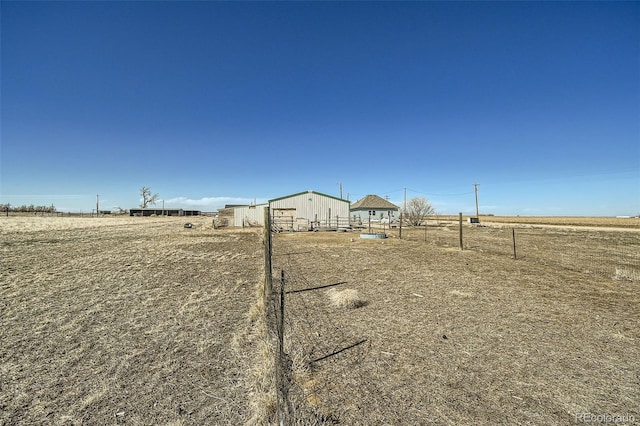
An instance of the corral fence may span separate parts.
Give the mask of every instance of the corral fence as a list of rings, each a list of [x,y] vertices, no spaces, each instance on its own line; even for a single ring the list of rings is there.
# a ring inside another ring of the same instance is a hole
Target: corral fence
[[[315,220],[299,219],[292,215],[279,215],[271,217],[271,227],[273,232],[313,231],[332,231],[349,229],[351,226],[349,217],[344,217],[336,216],[324,219],[314,218]]]

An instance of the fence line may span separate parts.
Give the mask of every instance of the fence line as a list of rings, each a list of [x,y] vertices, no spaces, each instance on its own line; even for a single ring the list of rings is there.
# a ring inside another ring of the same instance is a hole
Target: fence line
[[[384,360],[379,359],[384,352],[376,352],[370,337],[341,326],[335,318],[336,310],[330,308],[327,302],[327,291],[345,285],[347,281],[323,283],[312,282],[308,277],[314,274],[304,262],[312,252],[291,250],[277,245],[275,252],[271,254],[273,268],[280,273],[280,280],[273,280],[270,300],[273,330],[278,342],[277,368],[278,380],[278,420],[281,425],[292,424],[358,423],[358,418],[385,423],[402,423],[402,411],[408,408],[388,405],[390,389],[384,389],[370,377],[380,377],[386,368]],[[465,226],[463,246],[466,252],[479,252],[491,256],[511,257],[519,262],[529,262],[617,279],[640,280],[640,236],[632,232],[611,233],[604,230],[553,230],[524,226],[507,226],[493,227]],[[403,239],[414,242],[423,241],[426,246],[456,248],[459,243],[458,224],[405,229]],[[344,383],[359,395],[364,395],[359,406],[350,404],[344,392]],[[558,247],[558,239],[562,239],[564,251],[554,254],[552,247]],[[343,384],[335,387],[330,377],[339,377]],[[315,375],[325,380],[314,380]]]
[[[305,259],[309,252],[281,251],[277,243],[273,255],[273,267],[280,279],[274,279],[272,292],[269,301],[271,332],[278,348],[276,373],[278,392],[282,392],[283,397],[278,399],[277,415],[279,424],[361,424],[358,419],[378,420],[383,423],[391,419],[396,423],[401,421],[401,415],[396,407],[389,406],[390,395],[374,378],[379,377],[387,366],[376,358],[381,356],[373,350],[371,336],[363,335],[347,326],[341,325],[335,316],[341,312],[329,303],[328,292],[349,283],[345,281],[319,284],[308,279],[314,272],[305,270]],[[348,394],[344,393],[345,381],[347,387],[353,390],[353,394],[366,395],[358,405],[348,404]],[[353,373],[361,370],[366,363],[369,374]],[[340,385],[330,377],[340,377]],[[323,377],[327,380],[316,380],[316,375]]]

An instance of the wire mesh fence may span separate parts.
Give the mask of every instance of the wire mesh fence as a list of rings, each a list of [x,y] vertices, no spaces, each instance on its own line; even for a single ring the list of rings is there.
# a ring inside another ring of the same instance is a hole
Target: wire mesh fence
[[[274,333],[283,345],[278,358],[280,381],[284,385],[281,424],[404,424],[408,423],[423,424],[436,423],[447,418],[447,414],[423,416],[421,403],[407,393],[407,383],[411,378],[399,373],[393,380],[381,385],[380,377],[389,377],[389,369],[404,371],[397,355],[380,342],[373,327],[351,326],[356,319],[352,309],[341,309],[333,296],[338,295],[350,298],[356,308],[367,304],[366,300],[358,300],[358,294],[348,293],[350,279],[368,264],[353,265],[347,272],[341,267],[317,270],[318,265],[330,265],[335,254],[328,250],[307,245],[298,245],[292,240],[280,238],[273,243],[272,265],[274,274],[273,295],[270,299]],[[598,229],[575,229],[522,226],[475,226],[464,224],[463,229],[463,251],[478,253],[490,263],[491,259],[513,259],[535,268],[583,274],[585,278],[640,281],[640,232],[616,232]],[[401,257],[403,250],[424,251],[426,258],[435,248],[459,252],[459,226],[455,223],[442,223],[425,227],[404,228],[402,238],[403,243],[393,247]],[[454,404],[437,394],[432,402],[440,404]],[[467,296],[460,292],[451,291],[455,298]],[[460,372],[448,371],[455,379]],[[429,373],[435,377],[445,377],[441,373]],[[389,237],[400,240],[391,230]],[[419,352],[421,348],[413,348],[413,353]],[[339,259],[343,266],[345,259]]]
[[[340,302],[331,299],[331,295],[342,295],[346,291],[340,288],[347,282],[312,282],[299,262],[306,253],[289,253],[274,256],[274,271],[281,279],[274,281],[273,311],[277,319],[274,323],[282,322],[283,328],[275,331],[284,342],[283,352],[279,360],[282,377],[280,381],[286,383],[285,424],[361,424],[362,419],[383,421],[394,415],[388,403],[387,391],[378,385],[376,378],[382,373],[367,370],[382,370],[385,366],[373,361],[370,336],[361,333],[345,324],[345,317],[339,313]],[[353,308],[367,302],[357,300],[357,294],[347,293]],[[350,401],[349,394],[361,395],[356,401]],[[351,390],[345,393],[345,387]]]

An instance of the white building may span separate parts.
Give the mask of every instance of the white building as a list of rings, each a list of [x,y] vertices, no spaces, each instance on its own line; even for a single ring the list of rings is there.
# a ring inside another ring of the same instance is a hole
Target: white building
[[[273,227],[283,231],[294,230],[292,231],[319,229],[335,229],[349,226],[350,201],[310,190],[270,200],[267,204],[247,206],[233,206],[233,226],[264,226],[264,207],[270,207]]]
[[[267,204],[257,204],[259,205],[239,206],[233,206],[233,226],[239,227],[264,226],[264,208],[269,206]]]
[[[308,230],[322,228],[327,228],[332,229],[349,226],[349,221],[350,201],[309,190],[304,192],[294,194],[270,200],[269,205],[271,209],[272,218],[272,222],[275,226],[285,230]]]

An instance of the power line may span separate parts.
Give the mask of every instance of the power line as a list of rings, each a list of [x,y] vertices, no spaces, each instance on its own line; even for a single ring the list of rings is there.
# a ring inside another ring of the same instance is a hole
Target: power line
[[[429,196],[436,196],[440,197],[449,196],[459,196],[468,195],[473,193],[473,191],[470,191],[458,193],[444,193],[446,194],[438,193],[439,194],[435,193],[428,192],[430,193],[418,191],[410,188],[406,188],[409,190],[416,193]]]

